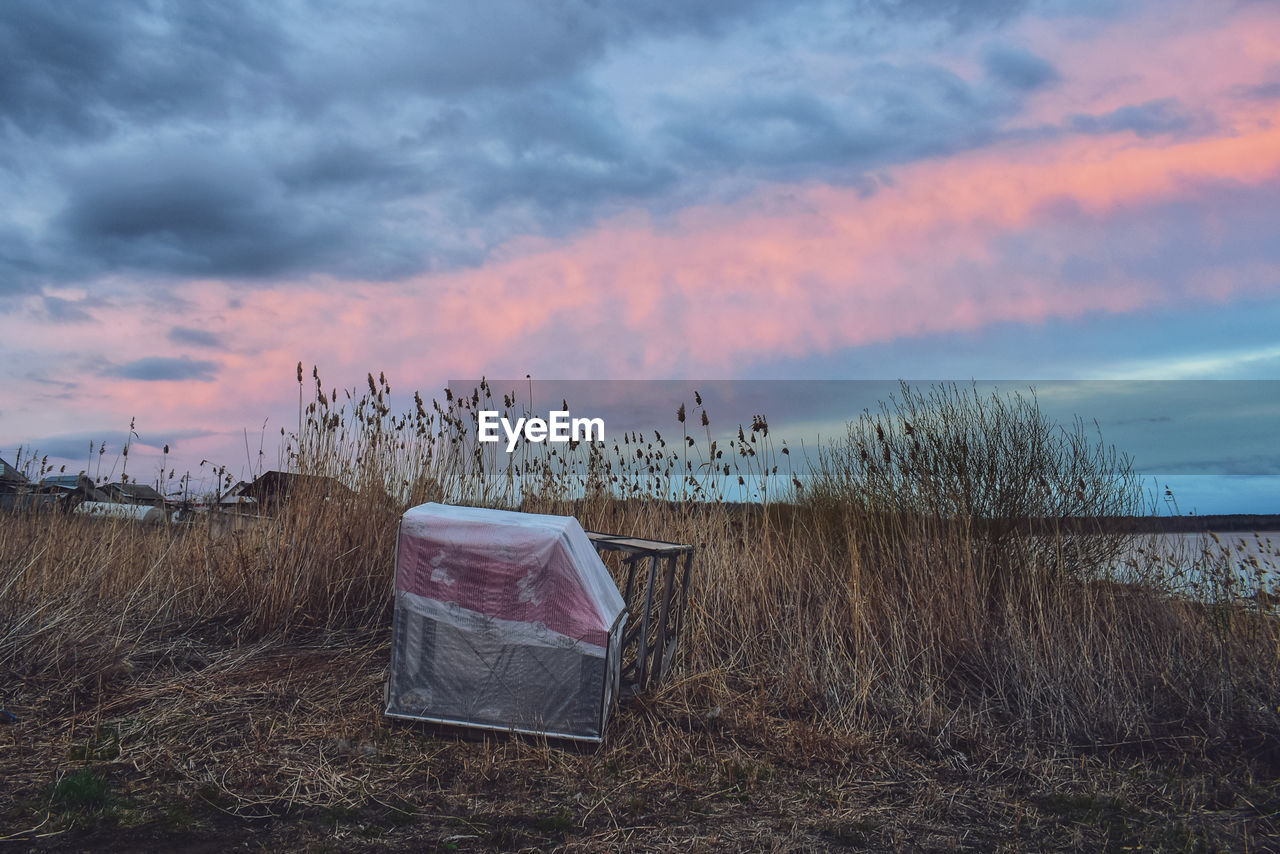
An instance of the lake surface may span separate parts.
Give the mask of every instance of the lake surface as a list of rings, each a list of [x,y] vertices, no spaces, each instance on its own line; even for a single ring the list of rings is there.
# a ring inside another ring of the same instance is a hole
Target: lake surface
[[[1134,546],[1121,562],[1123,575],[1134,574],[1140,577],[1149,571],[1176,587],[1193,587],[1207,582],[1220,583],[1229,578],[1243,596],[1261,590],[1280,595],[1280,530],[1254,532],[1211,532],[1155,533],[1138,535]]]

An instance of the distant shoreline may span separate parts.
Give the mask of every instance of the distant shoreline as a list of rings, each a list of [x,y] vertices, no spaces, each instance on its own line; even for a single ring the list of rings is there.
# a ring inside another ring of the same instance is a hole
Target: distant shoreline
[[[1280,531],[1280,514],[1216,514],[1212,515],[1177,516],[1134,516],[1103,518],[1096,521],[1106,530],[1145,533],[1245,532]],[[1096,520],[1076,519],[1065,520],[1067,526],[1090,523]]]
[[[1022,520],[1013,524],[1014,530],[1059,531],[1066,532],[1083,530],[1088,532],[1131,533],[1264,532],[1280,532],[1280,513],[1274,514],[1218,514],[1163,516],[1154,515],[1090,517],[1077,516]],[[758,503],[726,502],[719,506],[755,513],[763,512],[764,506]],[[778,502],[768,505],[775,509],[795,506],[787,502]]]

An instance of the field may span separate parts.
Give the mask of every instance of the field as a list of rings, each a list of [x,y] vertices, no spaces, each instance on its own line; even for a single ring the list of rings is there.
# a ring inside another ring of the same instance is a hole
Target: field
[[[0,726],[0,838],[21,850],[720,850],[1273,850],[1280,835],[1280,631],[1274,611],[1274,550],[1243,575],[1213,553],[1193,583],[1155,558],[1114,573],[1117,556],[1140,554],[1134,534],[1089,521],[1131,514],[1142,502],[1125,460],[1079,427],[1045,424],[1032,400],[977,397],[955,388],[902,396],[851,424],[848,435],[785,495],[768,495],[765,477],[789,470],[789,449],[774,445],[763,416],[732,439],[716,440],[697,400],[668,424],[610,447],[583,446],[557,458],[521,457],[507,468],[467,439],[467,416],[491,391],[392,414],[387,380],[369,377],[368,394],[316,393],[302,409],[282,465],[343,480],[358,497],[342,501],[298,493],[270,516],[239,526],[209,515],[188,526],[151,526],[48,514],[0,520],[0,705],[18,718]],[[623,704],[598,751],[574,751],[528,739],[473,739],[385,719],[380,698],[389,660],[393,546],[399,514],[427,499],[575,514],[586,528],[697,544],[697,575],[680,665],[668,685]],[[755,487],[767,491],[750,505],[724,498]]]

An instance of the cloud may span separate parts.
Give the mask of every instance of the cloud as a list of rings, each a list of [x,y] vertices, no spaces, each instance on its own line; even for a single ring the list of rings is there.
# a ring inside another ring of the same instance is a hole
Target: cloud
[[[66,244],[96,255],[102,267],[202,275],[257,276],[276,274],[309,264],[312,257],[329,257],[341,248],[342,232],[336,218],[287,194],[257,162],[223,149],[162,146],[150,151],[126,153],[102,159],[85,168],[70,182],[66,204],[54,223]]]
[[[1006,270],[1023,275],[1056,275],[1066,286],[1083,287],[1120,277],[1160,283],[1168,300],[1191,293],[1215,294],[1214,284],[1232,277],[1240,288],[1266,288],[1280,276],[1280,248],[1271,237],[1273,212],[1280,196],[1280,175],[1251,185],[1223,176],[1219,178],[1181,176],[1173,196],[1119,204],[1101,214],[1060,198],[1046,200],[1033,225],[995,237],[992,246]]]
[[[46,295],[42,299],[45,314],[53,323],[84,323],[94,321],[93,315],[81,307],[81,301],[68,300],[59,297]]]
[[[674,142],[675,162],[689,172],[725,172],[740,178],[787,180],[823,179],[840,183],[874,184],[870,173],[894,165],[970,149],[998,137],[1001,123],[1011,115],[1012,105],[1006,98],[967,81],[939,64],[868,62],[839,92],[818,94],[791,89],[728,96],[678,104],[663,130]]]
[[[155,122],[175,115],[224,110],[253,91],[266,75],[281,73],[280,54],[288,42],[273,18],[251,3],[231,2],[205,6],[124,2],[93,16],[72,7],[20,0],[7,6],[0,30],[0,107],[19,132],[48,141],[70,138],[103,138],[130,122]]]
[[[1233,92],[1236,96],[1256,101],[1271,101],[1280,99],[1280,80],[1271,80],[1261,83],[1234,87]]]
[[[173,326],[167,334],[167,338],[175,344],[185,344],[208,348],[217,348],[225,345],[224,340],[210,331],[181,326]]]
[[[508,206],[530,206],[546,213],[537,230],[553,232],[567,222],[571,228],[591,219],[599,203],[649,197],[671,186],[676,176],[674,170],[628,137],[627,129],[614,113],[611,104],[598,93],[581,87],[538,88],[515,95],[503,94],[487,98],[466,114],[457,116],[448,134],[456,153],[446,171],[458,178],[459,200],[472,207],[474,213],[489,215]]]
[[[780,31],[774,24],[805,20],[810,7],[704,0],[685,3],[543,4],[498,0],[453,9],[388,0],[355,6],[331,2],[320,16],[238,2],[210,6],[136,0],[91,17],[57,5],[17,1],[0,22],[0,131],[13,162],[0,158],[0,175],[21,184],[23,207],[0,214],[0,292],[30,293],[44,283],[91,280],[127,273],[162,279],[192,275],[237,279],[263,286],[280,277],[316,274],[384,280],[480,265],[495,248],[523,235],[565,236],[631,206],[668,211],[695,195],[739,193],[760,181],[822,176],[842,182],[863,181],[862,169],[976,145],[1007,112],[939,65],[868,61],[855,86],[764,86],[759,97],[689,96],[630,98],[628,81],[602,82],[596,70],[622,53],[653,51],[659,66],[672,45],[738,51],[726,71],[730,90],[744,90],[769,59],[738,48],[735,40],[769,34],[778,53],[814,43],[804,31]],[[956,31],[1021,13],[1022,2],[864,2],[856,25],[913,27],[919,21],[941,21]]]
[[[620,376],[750,368],[753,353],[769,359],[930,333],[1112,313],[1265,294],[1276,286],[1280,260],[1269,236],[1280,178],[1275,129],[1253,135],[1146,150],[1118,141],[1104,158],[1092,140],[968,155],[897,170],[894,182],[871,195],[834,188],[791,189],[788,205],[775,212],[766,199],[689,211],[674,223],[620,220],[562,247],[554,245],[442,281],[449,296],[432,305],[441,329],[486,329],[513,355],[550,351],[561,365],[585,357],[593,335],[555,336],[556,327],[593,330],[591,318],[607,317],[625,329],[663,329],[663,335],[619,336],[591,364]],[[1068,269],[1068,259],[1081,256],[1096,260],[1093,272]],[[450,336],[439,342],[444,350],[466,352],[465,339]],[[1245,263],[1255,274],[1237,275]]]
[[[49,267],[40,260],[41,248],[34,245],[31,235],[0,220],[0,297],[16,297],[39,292],[41,283],[48,278]],[[4,175],[0,169],[0,179]],[[4,213],[0,212],[1,219]]]
[[[1023,0],[862,0],[861,5],[866,9],[884,17],[918,21],[923,20],[941,20],[960,30],[965,30],[978,25],[1007,20],[1022,12],[1029,4]]]
[[[23,442],[24,456],[33,453],[54,459],[67,461],[67,468],[74,472],[87,465],[91,471],[102,455],[110,463],[122,450],[127,441],[134,450],[159,452],[168,443],[171,452],[179,452],[187,441],[215,435],[212,431],[200,429],[178,429],[166,431],[144,430],[141,436],[117,429],[61,433],[30,438]],[[99,449],[105,445],[105,449],[100,456]],[[131,450],[130,459],[136,455]]]
[[[1158,416],[1145,416],[1119,419],[1114,422],[1116,425],[1123,426],[1138,424],[1155,424],[1168,423],[1174,420],[1170,415],[1160,415]]]
[[[204,382],[214,381],[219,367],[215,361],[195,360],[185,357],[146,357],[134,361],[112,367],[105,371],[106,375],[123,379],[150,381],[175,381],[194,380]]]
[[[1004,45],[992,45],[985,50],[982,57],[983,66],[987,73],[998,82],[1015,89],[1029,91],[1039,89],[1061,80],[1059,72],[1051,63],[1023,49]]]
[[[652,34],[716,33],[764,5],[707,0],[677,4],[638,2],[623,4],[531,4],[516,0],[491,0],[456,9],[394,0],[361,4],[327,3],[319,15],[301,7],[268,10],[243,0],[213,4],[122,2],[92,17],[66,6],[19,0],[8,5],[0,27],[0,107],[20,131],[31,136],[100,138],[135,124],[152,124],[180,116],[210,120],[264,116],[276,110],[314,116],[352,98],[390,103],[405,95],[449,95],[491,88],[521,88],[539,80],[564,79],[613,45]]]
[[[1158,99],[1139,104],[1124,106],[1100,115],[1077,114],[1067,117],[1066,126],[1072,131],[1088,134],[1106,134],[1130,131],[1142,138],[1167,134],[1177,134],[1199,128],[1208,129],[1204,126],[1212,122],[1206,117],[1192,113],[1178,99],[1170,97]]]

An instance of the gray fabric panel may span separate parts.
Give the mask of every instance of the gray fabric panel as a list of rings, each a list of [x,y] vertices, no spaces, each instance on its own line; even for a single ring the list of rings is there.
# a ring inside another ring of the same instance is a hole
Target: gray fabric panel
[[[607,659],[583,655],[576,650],[509,643],[496,631],[470,631],[435,621],[404,608],[395,611],[389,714],[413,717],[439,718],[499,727],[558,732],[595,738],[602,734],[602,699],[609,670]]]

